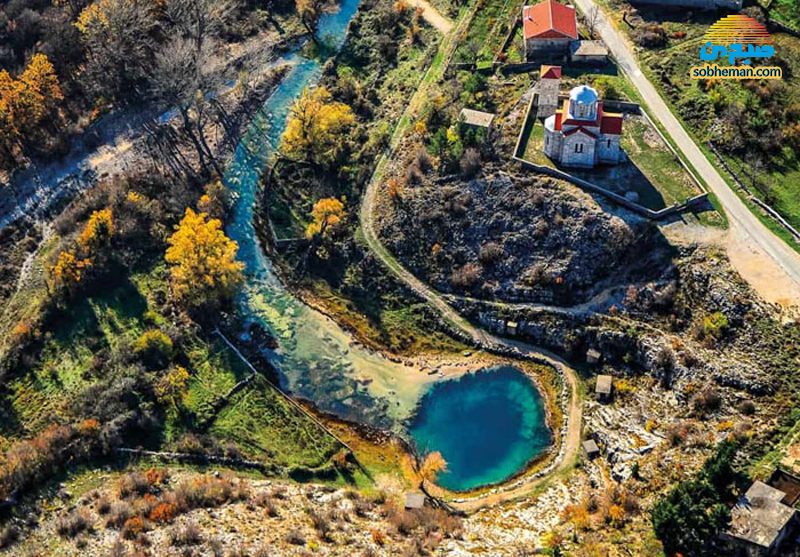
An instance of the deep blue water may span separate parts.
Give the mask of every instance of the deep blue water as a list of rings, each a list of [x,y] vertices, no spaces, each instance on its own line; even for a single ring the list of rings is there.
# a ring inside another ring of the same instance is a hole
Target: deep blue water
[[[551,444],[551,434],[546,425],[543,399],[532,381],[516,368],[503,366],[465,375],[458,379],[434,383],[421,400],[416,415],[412,418],[409,429],[419,451],[439,450],[448,464],[448,470],[438,478],[437,484],[454,491],[462,491],[503,481],[516,473]]]

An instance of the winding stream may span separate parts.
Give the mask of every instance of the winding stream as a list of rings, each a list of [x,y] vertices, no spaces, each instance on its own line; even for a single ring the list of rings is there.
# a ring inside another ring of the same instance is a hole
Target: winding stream
[[[291,105],[305,87],[313,86],[320,77],[322,60],[304,56],[302,49],[285,56],[281,61],[291,64],[292,68],[277,89],[266,102],[235,152],[224,179],[236,200],[227,233],[239,244],[239,258],[245,263],[247,277],[244,293],[239,302],[242,315],[265,326],[278,340],[279,348],[268,355],[279,372],[282,387],[295,396],[314,401],[318,408],[344,418],[387,430],[405,432],[418,407],[420,416],[424,410],[420,402],[425,394],[426,407],[435,407],[441,392],[449,399],[450,389],[430,389],[439,378],[391,361],[354,343],[350,335],[329,318],[307,307],[284,288],[273,271],[272,264],[258,244],[253,222],[253,212],[261,174],[278,146]],[[482,466],[465,468],[456,446],[440,447],[433,436],[425,439],[424,449],[443,450],[445,458],[459,460],[459,475],[450,477],[450,488],[462,489],[490,481],[501,481],[515,472],[542,449],[541,441],[519,445],[516,438],[505,449],[497,447],[492,461]],[[356,12],[361,0],[344,0],[338,11],[324,16],[320,22],[318,36],[323,38],[326,52],[335,53],[344,43],[348,24]],[[531,386],[533,393],[525,390],[531,418],[540,424],[544,423],[540,394]],[[458,438],[458,428],[450,426],[449,432]],[[517,381],[530,382],[520,372]],[[491,429],[484,429],[481,435],[492,434]],[[519,386],[509,392],[520,394]],[[468,437],[475,431],[462,430]],[[532,428],[530,419],[521,420]],[[495,397],[494,403],[504,404]],[[471,447],[477,446],[474,438]]]

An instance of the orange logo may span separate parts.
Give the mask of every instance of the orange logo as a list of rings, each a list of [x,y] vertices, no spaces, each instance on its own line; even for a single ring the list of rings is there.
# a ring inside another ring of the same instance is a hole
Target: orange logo
[[[772,44],[772,39],[764,26],[756,20],[748,16],[736,14],[724,17],[711,26],[704,36],[704,40],[713,44],[719,45],[740,44]]]

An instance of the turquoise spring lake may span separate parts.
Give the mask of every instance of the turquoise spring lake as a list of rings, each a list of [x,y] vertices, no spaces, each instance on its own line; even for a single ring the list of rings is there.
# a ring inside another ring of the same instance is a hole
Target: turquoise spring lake
[[[419,451],[439,450],[448,464],[448,470],[438,477],[437,484],[452,491],[464,491],[486,485],[502,482],[521,470],[528,462],[548,448],[552,442],[552,435],[546,424],[544,401],[538,389],[525,374],[513,367],[501,366],[467,374],[457,379],[434,383],[420,401],[417,411],[410,421],[409,431]]]

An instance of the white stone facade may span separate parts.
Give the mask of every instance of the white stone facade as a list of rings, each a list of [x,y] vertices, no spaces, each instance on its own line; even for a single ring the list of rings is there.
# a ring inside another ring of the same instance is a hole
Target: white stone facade
[[[564,166],[590,168],[600,164],[618,164],[624,156],[620,148],[620,140],[622,121],[622,115],[603,112],[603,103],[598,99],[597,92],[592,88],[584,85],[574,88],[561,110],[546,118],[544,124],[544,154]]]

